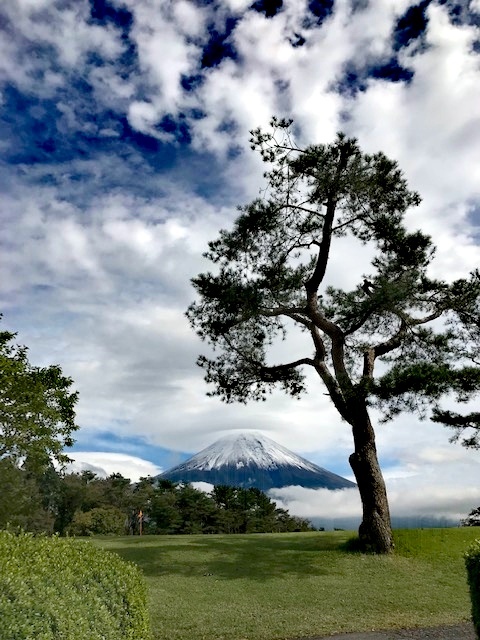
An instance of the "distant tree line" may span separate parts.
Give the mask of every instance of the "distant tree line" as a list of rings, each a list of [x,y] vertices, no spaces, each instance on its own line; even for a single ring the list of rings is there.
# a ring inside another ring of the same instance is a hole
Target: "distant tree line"
[[[210,495],[189,485],[147,477],[134,484],[118,473],[103,479],[88,471],[70,474],[60,474],[52,467],[40,473],[20,468],[10,460],[0,460],[0,529],[10,525],[30,531],[82,536],[89,535],[238,533],[306,531],[314,528],[308,521],[290,515],[286,510],[277,508],[276,504],[263,492],[255,488],[244,489],[227,486],[215,486]]]
[[[280,509],[261,490],[216,486],[209,495],[189,485],[144,478],[134,484],[119,474],[114,474],[103,480],[88,470],[79,474],[63,474],[54,465],[64,465],[69,459],[64,449],[73,446],[75,432],[78,428],[75,422],[75,407],[79,394],[72,390],[72,379],[63,375],[60,366],[36,367],[29,362],[26,347],[14,343],[16,334],[0,330],[0,530],[9,525],[33,532],[57,533],[61,535],[156,534],[280,532],[311,530],[313,526],[306,520],[291,516],[285,509]],[[472,413],[460,419],[457,414],[439,416],[445,424],[455,429],[455,439],[463,438],[462,445],[479,449],[478,413]],[[461,522],[462,526],[480,526],[480,507],[475,509]],[[476,325],[470,330],[478,343],[478,312]]]
[[[75,407],[79,394],[72,390],[72,379],[63,375],[58,364],[43,368],[34,366],[28,361],[28,348],[14,343],[16,333],[0,330],[0,529],[11,526],[34,532],[58,533],[62,535],[80,535],[140,533],[153,534],[267,532],[298,531],[312,529],[310,522],[289,515],[258,489],[240,489],[224,486],[215,487],[211,496],[189,485],[144,478],[135,484],[118,473],[104,479],[89,471],[78,474],[65,474],[57,471],[55,464],[62,466],[70,460],[63,450],[74,444],[73,434],[78,428],[75,422]]]

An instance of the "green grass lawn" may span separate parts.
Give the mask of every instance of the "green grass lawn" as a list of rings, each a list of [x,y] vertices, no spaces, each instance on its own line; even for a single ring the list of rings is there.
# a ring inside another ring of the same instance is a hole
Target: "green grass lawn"
[[[341,545],[353,534],[345,532],[324,532],[288,534],[165,536],[128,537],[96,540],[98,544],[137,564],[142,570],[147,581],[154,640],[265,640],[325,635],[340,632],[459,623],[470,619],[470,603],[462,553],[480,533],[476,528],[449,529],[402,530],[395,532],[396,553],[388,557],[345,552]]]

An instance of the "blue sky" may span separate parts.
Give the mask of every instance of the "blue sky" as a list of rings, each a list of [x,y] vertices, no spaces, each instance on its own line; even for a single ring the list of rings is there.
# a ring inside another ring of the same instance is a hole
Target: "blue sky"
[[[59,363],[79,389],[78,422],[81,427],[73,453],[83,463],[136,478],[172,465],[234,429],[256,429],[322,466],[347,476],[351,437],[312,378],[309,395],[296,403],[276,393],[263,405],[227,406],[205,395],[206,388],[195,360],[202,347],[183,315],[194,294],[189,280],[207,266],[202,256],[208,241],[235,219],[237,205],[253,200],[261,190],[263,166],[248,144],[249,129],[266,125],[272,115],[294,117],[300,144],[331,141],[339,129],[357,137],[366,152],[381,150],[399,162],[410,183],[424,198],[407,222],[431,234],[439,247],[432,275],[449,279],[462,276],[479,264],[480,147],[480,0],[457,2],[390,0],[257,0],[113,0],[4,0],[0,7],[0,218],[1,222],[0,291],[4,327],[17,332],[19,342],[28,345],[34,364]],[[418,509],[434,503],[437,513],[460,513],[480,502],[479,455],[449,444],[446,430],[405,415],[378,430],[379,453],[391,483],[404,482],[403,494],[425,496]],[[340,243],[331,266],[332,283],[351,286],[351,273],[368,269],[368,259],[358,247]]]

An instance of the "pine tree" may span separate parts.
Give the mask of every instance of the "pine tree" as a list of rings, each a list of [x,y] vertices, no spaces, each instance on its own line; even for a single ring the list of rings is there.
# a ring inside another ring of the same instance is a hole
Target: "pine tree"
[[[420,203],[420,196],[409,188],[397,164],[382,153],[363,154],[356,141],[339,134],[333,144],[299,147],[293,140],[291,121],[272,119],[272,131],[253,130],[251,143],[268,165],[264,196],[241,208],[232,231],[222,230],[205,255],[215,266],[215,273],[202,273],[192,280],[200,298],[187,309],[188,318],[200,337],[211,344],[215,353],[197,359],[214,394],[229,403],[265,399],[275,386],[296,398],[305,391],[305,367],[316,372],[342,419],[351,426],[354,448],[350,461],[361,496],[364,516],[358,533],[365,548],[386,554],[393,548],[389,506],[384,482],[378,460],[370,407],[381,408],[386,421],[403,411],[437,407],[442,395],[454,390],[462,401],[480,387],[479,369],[464,360],[465,344],[456,327],[463,324],[461,314],[474,314],[480,291],[479,273],[449,284],[430,277],[428,268],[435,252],[431,239],[421,231],[410,232],[403,223],[406,211]],[[369,274],[356,274],[358,284],[351,290],[336,289],[329,281],[328,265],[338,238],[349,234],[375,251]],[[268,352],[277,339],[284,339],[297,328],[309,337],[309,347],[294,360],[276,364]]]

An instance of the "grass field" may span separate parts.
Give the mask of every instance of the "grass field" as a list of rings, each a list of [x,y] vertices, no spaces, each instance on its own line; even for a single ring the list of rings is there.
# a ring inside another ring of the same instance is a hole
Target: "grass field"
[[[239,535],[157,536],[96,539],[96,543],[137,564],[142,570],[147,581],[154,640],[266,640],[304,637],[342,632],[460,623],[470,619],[470,603],[462,553],[480,533],[476,528],[449,529],[402,530],[395,532],[396,553],[388,557],[345,552],[341,545],[353,534],[344,532]]]

